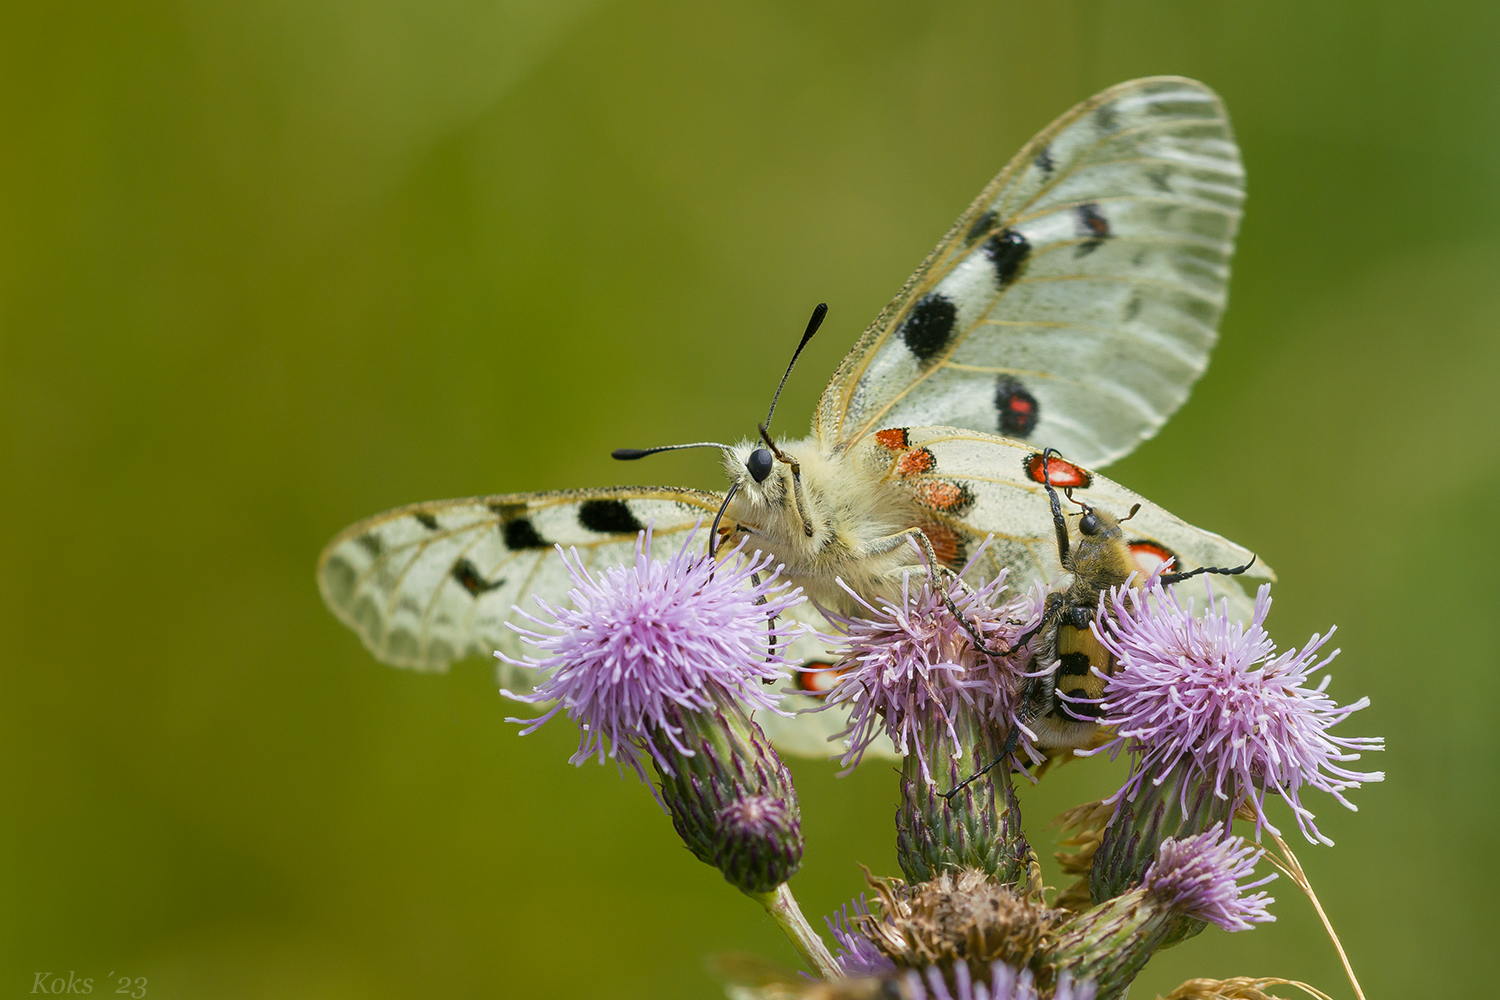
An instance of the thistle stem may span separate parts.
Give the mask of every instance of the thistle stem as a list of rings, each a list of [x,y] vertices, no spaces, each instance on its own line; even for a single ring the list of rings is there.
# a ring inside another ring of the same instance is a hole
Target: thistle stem
[[[1285,841],[1279,835],[1267,831],[1283,853],[1284,857],[1279,858],[1273,853],[1267,852],[1267,858],[1296,884],[1310,900],[1316,911],[1340,958],[1347,976],[1358,1000],[1366,1000],[1343,946],[1299,862]]]
[[[841,978],[844,974],[822,939],[807,921],[787,884],[783,883],[775,889],[765,893],[746,893],[763,905],[767,912],[777,923],[811,969],[824,981]]]

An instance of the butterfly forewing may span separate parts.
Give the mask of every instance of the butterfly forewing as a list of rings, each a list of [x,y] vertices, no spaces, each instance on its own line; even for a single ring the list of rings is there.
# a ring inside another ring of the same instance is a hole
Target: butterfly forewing
[[[320,559],[318,581],[326,603],[361,639],[377,658],[392,665],[438,671],[454,661],[501,650],[516,656],[521,641],[506,623],[523,623],[514,606],[536,611],[533,594],[550,603],[564,603],[572,582],[553,546],[576,547],[586,566],[600,569],[633,561],[638,532],[649,525],[653,528],[652,555],[665,556],[680,547],[695,524],[711,520],[722,498],[710,493],[674,488],[618,488],[605,490],[503,495],[424,503],[391,511],[352,526],[330,542]],[[501,671],[511,689],[529,689],[531,671]]]
[[[1224,302],[1243,189],[1243,171],[1226,114],[1217,96],[1201,84],[1180,78],[1152,78],[1119,85],[1072,109],[1031,141],[989,185],[846,358],[821,400],[816,424],[822,440],[849,442],[884,427],[940,424],[979,430],[1059,448],[1090,467],[1120,457],[1149,435],[1180,405],[1206,364]]]

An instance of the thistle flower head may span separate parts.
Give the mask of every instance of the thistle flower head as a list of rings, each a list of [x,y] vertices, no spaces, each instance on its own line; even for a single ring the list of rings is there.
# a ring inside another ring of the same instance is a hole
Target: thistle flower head
[[[940,969],[930,967],[921,973],[911,969],[895,981],[899,984],[899,995],[905,1000],[1041,1000],[1030,970],[1018,970],[1002,962],[995,962],[989,968],[989,982],[972,978],[966,965],[960,964],[954,968],[954,982],[951,990]],[[1054,1000],[1093,1000],[1097,991],[1092,983],[1076,983],[1065,973],[1059,979],[1050,997]]]
[[[1325,791],[1352,811],[1355,807],[1342,792],[1384,777],[1380,772],[1356,772],[1341,765],[1361,757],[1358,751],[1384,749],[1380,738],[1347,738],[1330,735],[1327,729],[1369,704],[1367,697],[1341,707],[1326,693],[1328,674],[1314,687],[1310,676],[1331,661],[1338,650],[1317,661],[1317,655],[1333,633],[1314,637],[1302,648],[1278,654],[1263,625],[1271,605],[1268,585],[1261,586],[1249,627],[1230,619],[1227,601],[1215,609],[1210,592],[1208,611],[1198,616],[1157,583],[1135,595],[1124,586],[1102,595],[1093,630],[1119,664],[1105,691],[1103,723],[1117,728],[1117,738],[1100,749],[1114,754],[1127,745],[1138,758],[1132,776],[1118,794],[1132,799],[1144,781],[1160,782],[1183,760],[1225,800],[1250,803],[1259,829],[1280,833],[1264,813],[1266,793],[1278,793],[1288,802],[1305,837],[1331,844],[1317,829],[1312,812],[1299,800],[1303,785]]]
[[[1185,916],[1214,924],[1229,932],[1250,929],[1253,923],[1275,921],[1266,908],[1275,900],[1263,891],[1248,896],[1244,893],[1276,879],[1276,872],[1244,886],[1238,881],[1253,875],[1256,863],[1265,852],[1230,834],[1225,827],[1216,827],[1199,835],[1178,840],[1166,837],[1160,844],[1155,861],[1145,874],[1142,884],[1144,890]]]
[[[846,978],[864,978],[882,976],[896,971],[896,966],[859,927],[876,919],[871,913],[862,893],[859,898],[840,908],[838,912],[824,919],[838,947],[835,957]],[[855,916],[849,916],[851,907]]]
[[[838,682],[831,690],[824,704],[848,706],[847,750],[841,761],[847,768],[857,765],[867,748],[883,733],[889,736],[899,754],[917,753],[925,779],[933,780],[923,748],[924,727],[942,727],[956,756],[961,750],[953,721],[962,706],[1007,727],[1015,723],[1021,669],[1006,656],[990,656],[977,649],[968,630],[957,620],[927,574],[915,571],[904,579],[899,600],[873,604],[849,591],[869,614],[861,617],[830,616],[843,635],[829,638],[846,646]],[[972,590],[956,579],[943,584],[955,607],[992,650],[1007,650],[1037,613],[1038,595],[1028,595],[995,605],[1004,587],[1004,572],[983,586]]]
[[[582,736],[572,762],[580,765],[591,756],[614,759],[645,777],[644,764],[649,755],[668,776],[675,772],[663,748],[689,756],[694,752],[682,740],[682,712],[710,712],[727,697],[753,708],[775,709],[779,697],[761,683],[785,675],[792,665],[781,653],[801,627],[773,624],[776,615],[803,600],[799,591],[777,583],[770,556],[740,557],[738,548],[722,563],[696,553],[691,535],[674,557],[650,559],[651,529],[638,536],[634,564],[591,573],[575,549],[561,554],[574,583],[570,608],[555,608],[538,598],[543,618],[520,612],[543,631],[511,626],[546,655],[518,660],[496,653],[508,663],[537,669],[543,678],[531,695],[504,694],[521,702],[557,704],[539,718],[523,721],[526,735],[562,711],[579,724]]]

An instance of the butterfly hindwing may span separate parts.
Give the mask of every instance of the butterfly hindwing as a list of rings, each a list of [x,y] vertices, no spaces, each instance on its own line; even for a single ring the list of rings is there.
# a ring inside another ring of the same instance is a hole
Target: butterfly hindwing
[[[712,520],[722,497],[688,489],[626,487],[610,489],[503,495],[421,503],[375,516],[346,529],[325,548],[319,563],[318,580],[325,602],[379,659],[392,665],[438,671],[457,660],[501,650],[515,656],[520,650],[519,637],[505,624],[518,620],[514,605],[535,611],[532,594],[550,602],[563,602],[572,583],[553,546],[576,547],[590,569],[631,562],[638,532],[650,524],[653,529],[652,555],[662,556],[680,547],[695,524]],[[530,688],[530,680],[503,672],[513,687]]]
[[[1088,466],[1101,465],[1130,451],[1178,408],[1206,364],[1224,302],[1243,192],[1243,170],[1226,113],[1217,95],[1196,81],[1161,76],[1120,84],[1073,108],[1032,140],[985,189],[841,364],[818,406],[817,432],[824,441],[852,442],[882,427],[954,425],[1052,446]]]
[[[881,448],[890,453],[890,481],[913,494],[926,519],[972,546],[975,540],[994,535],[980,565],[968,578],[975,582],[991,578],[1000,567],[1008,568],[1008,584],[1017,592],[1038,580],[1049,583],[1062,571],[1038,449],[1010,439],[948,427],[904,428],[899,435],[882,431],[862,447]],[[1180,572],[1204,566],[1235,567],[1251,561],[1252,552],[1216,534],[1194,526],[1105,477],[1054,457],[1048,467],[1054,489],[1070,488],[1075,499],[1123,518],[1138,503],[1141,510],[1125,524],[1127,538],[1143,576],[1168,557]],[[1241,581],[1275,580],[1271,569],[1259,560],[1242,578],[1214,577],[1209,581],[1216,594],[1229,597],[1236,616],[1247,617],[1251,606]],[[1063,498],[1064,513],[1077,513],[1081,508]]]

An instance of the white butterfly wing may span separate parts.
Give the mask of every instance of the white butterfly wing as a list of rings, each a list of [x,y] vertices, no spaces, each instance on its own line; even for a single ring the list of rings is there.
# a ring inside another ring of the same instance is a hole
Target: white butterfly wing
[[[652,556],[675,553],[695,524],[710,522],[723,498],[710,493],[674,488],[617,488],[602,490],[500,495],[421,503],[380,514],[351,526],[329,543],[319,560],[318,581],[324,600],[337,617],[356,632],[377,659],[396,666],[439,671],[456,661],[501,650],[512,656],[521,653],[521,641],[506,623],[524,624],[513,607],[537,611],[532,596],[564,605],[572,581],[552,546],[576,547],[589,569],[632,562],[639,530],[652,525]],[[501,666],[502,683],[514,690],[530,690],[531,672]]]
[[[1038,580],[1049,584],[1062,572],[1041,466],[1041,451],[1011,439],[948,427],[906,428],[899,436],[885,431],[861,446],[890,453],[888,481],[910,492],[931,522],[929,537],[946,538],[949,532],[957,541],[950,563],[961,563],[964,554],[991,533],[995,537],[970,578],[975,582],[993,577],[1001,567],[1008,569],[1008,585],[1017,592]],[[1178,572],[1205,566],[1236,567],[1251,562],[1252,552],[1218,535],[1194,526],[1105,477],[1053,457],[1050,474],[1055,488],[1070,486],[1076,499],[1123,518],[1136,503],[1142,507],[1124,526],[1131,550],[1144,575],[1164,559],[1173,558]],[[1252,607],[1245,586],[1276,578],[1268,565],[1257,559],[1249,571],[1239,577],[1211,576],[1208,583],[1217,595],[1229,597],[1234,615],[1247,620]],[[1197,579],[1186,586],[1202,587]]]
[[[983,191],[842,363],[819,403],[816,432],[823,441],[852,442],[880,428],[942,424],[994,433],[1054,447],[1087,466],[1099,466],[1129,452],[1157,429],[1182,402],[1206,365],[1226,298],[1229,268],[1243,197],[1244,172],[1226,113],[1217,95],[1193,80],[1161,76],[1119,84],[1073,108],[1031,140]]]

